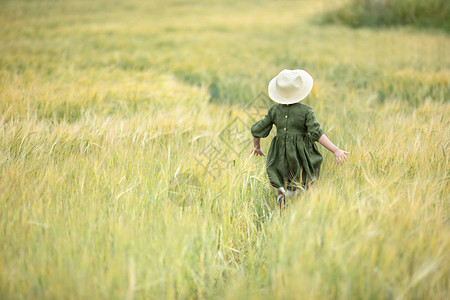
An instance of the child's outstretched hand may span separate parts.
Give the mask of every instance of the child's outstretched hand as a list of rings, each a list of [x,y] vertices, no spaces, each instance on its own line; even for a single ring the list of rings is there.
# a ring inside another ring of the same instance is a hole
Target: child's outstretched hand
[[[348,159],[346,155],[350,154],[350,152],[347,152],[338,148],[332,153],[335,155],[336,160],[338,164],[343,164],[348,161]]]
[[[263,153],[260,147],[260,138],[253,137],[253,139],[254,145],[252,151],[251,149],[251,153],[252,153],[257,156],[265,156],[267,155]]]
[[[251,152],[252,153],[257,156],[266,156],[259,147],[254,147]]]

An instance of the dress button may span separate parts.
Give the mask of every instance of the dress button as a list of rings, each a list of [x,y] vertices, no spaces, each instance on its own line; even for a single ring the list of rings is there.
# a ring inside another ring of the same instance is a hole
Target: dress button
[[[286,128],[283,129],[286,131]]]
[[[286,118],[288,118],[287,114],[285,117]]]

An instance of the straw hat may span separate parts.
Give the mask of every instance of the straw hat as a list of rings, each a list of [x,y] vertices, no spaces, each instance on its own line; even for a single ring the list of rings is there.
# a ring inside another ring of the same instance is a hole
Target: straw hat
[[[313,79],[306,71],[302,70],[289,70],[285,69],[280,72],[276,77],[271,80],[268,86],[268,93],[270,98],[274,101],[278,103],[285,104],[292,104],[300,101],[304,99],[309,94],[312,89],[313,85]]]

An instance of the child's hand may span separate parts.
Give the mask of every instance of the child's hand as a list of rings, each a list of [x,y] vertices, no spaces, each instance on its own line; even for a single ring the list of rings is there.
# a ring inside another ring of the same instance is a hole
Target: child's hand
[[[350,152],[348,152],[338,149],[337,149],[332,153],[334,153],[336,160],[338,164],[343,164],[348,161],[348,159],[346,155],[350,154]]]
[[[252,149],[251,153],[252,153],[257,156],[266,156],[259,147],[256,147]]]

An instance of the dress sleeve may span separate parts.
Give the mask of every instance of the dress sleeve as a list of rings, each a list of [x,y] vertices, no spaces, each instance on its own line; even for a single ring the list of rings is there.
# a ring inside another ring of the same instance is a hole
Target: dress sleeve
[[[318,141],[322,134],[323,134],[323,130],[320,125],[316,118],[314,111],[312,109],[307,113],[306,120],[306,126],[309,134],[314,142]]]
[[[265,116],[265,117],[251,126],[251,132],[253,137],[260,138],[264,138],[268,136],[273,126],[273,122],[272,117],[271,110],[270,108],[268,112]]]

